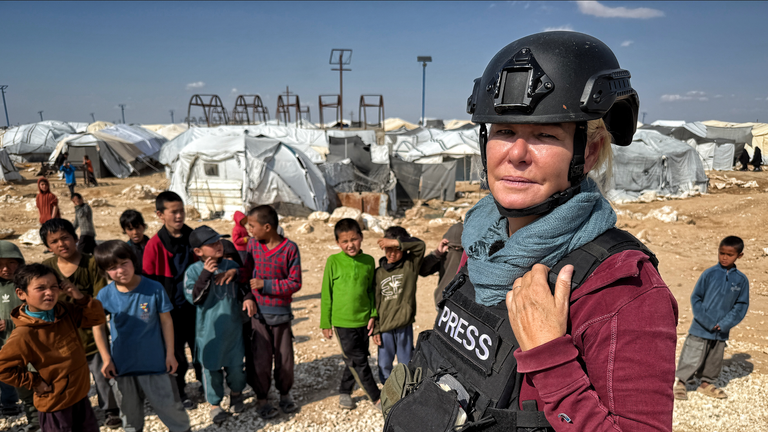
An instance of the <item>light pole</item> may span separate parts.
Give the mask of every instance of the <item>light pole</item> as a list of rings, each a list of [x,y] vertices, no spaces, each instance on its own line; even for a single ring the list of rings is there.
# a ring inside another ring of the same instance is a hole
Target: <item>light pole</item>
[[[6,119],[7,127],[11,127],[9,122],[7,108],[5,98],[5,89],[9,86],[7,85],[0,85],[0,92],[2,92],[2,96],[4,108]]]
[[[172,125],[174,122],[174,110],[170,110],[171,120],[172,118]]]
[[[38,113],[40,116],[40,120],[41,122],[43,121],[43,117],[42,113],[45,111],[40,110],[42,111],[38,111]]]
[[[92,118],[92,122],[95,123],[95,118],[94,113],[90,113],[90,115]]]
[[[642,119],[641,123],[645,124],[645,119],[647,112],[642,112]]]
[[[431,56],[418,56],[417,61],[422,63],[423,67],[423,78],[422,101],[422,114],[420,123],[423,128],[425,125],[425,82],[427,62],[432,62]]]
[[[126,105],[124,104],[119,104],[119,106],[121,109],[122,119],[122,123],[125,124],[124,111]]]

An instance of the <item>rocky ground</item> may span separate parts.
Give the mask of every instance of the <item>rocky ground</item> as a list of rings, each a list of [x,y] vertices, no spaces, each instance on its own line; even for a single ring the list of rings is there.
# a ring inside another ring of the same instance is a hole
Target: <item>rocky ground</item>
[[[695,282],[702,271],[715,264],[718,242],[727,235],[738,235],[746,241],[745,256],[737,265],[751,280],[750,307],[745,320],[732,331],[726,352],[726,365],[718,383],[730,396],[726,400],[715,400],[690,391],[688,401],[675,401],[674,430],[679,432],[757,430],[768,430],[768,336],[765,313],[768,309],[768,246],[768,232],[765,228],[768,210],[768,173],[733,172],[713,174],[711,193],[682,200],[660,200],[646,196],[648,202],[617,205],[618,225],[642,239],[659,256],[661,273],[679,303],[678,351],[682,345],[692,318],[689,297]],[[353,395],[359,406],[353,412],[338,409],[337,388],[343,365],[336,340],[324,340],[318,327],[321,280],[326,257],[338,251],[329,222],[285,217],[281,221],[288,237],[297,242],[302,254],[303,288],[295,297],[293,330],[295,335],[296,383],[292,394],[301,406],[300,412],[266,421],[260,420],[252,408],[232,417],[221,427],[213,426],[208,416],[208,406],[200,396],[197,408],[190,412],[194,431],[242,431],[259,430],[280,432],[305,430],[358,432],[381,430],[384,421],[359,390]],[[98,188],[78,188],[87,201],[98,199],[93,207],[98,240],[124,238],[118,223],[119,215],[128,207],[141,211],[148,223],[148,236],[161,226],[154,214],[153,189],[163,190],[168,182],[161,174],[126,179],[103,179]],[[402,224],[412,234],[425,240],[429,250],[436,247],[445,230],[482,196],[475,185],[459,184],[457,189],[463,197],[455,202],[430,202],[392,220],[367,220],[363,250],[378,259],[384,253],[376,247],[380,228],[388,223]],[[34,199],[36,188],[32,172],[21,171],[26,179],[23,183],[0,187],[0,235],[20,244],[25,233],[38,227]],[[438,278],[433,276],[418,281],[416,332],[431,328],[435,317],[432,293]],[[74,210],[63,181],[51,179],[54,193],[58,194],[63,217],[73,219]],[[191,227],[207,224],[222,233],[230,233],[234,222],[227,220],[201,221],[190,212],[188,222]],[[41,245],[21,245],[22,250],[28,262],[40,261],[48,256]],[[9,430],[23,425],[26,421],[21,417],[0,419],[0,430]],[[145,431],[166,430],[157,417],[150,413]],[[199,385],[189,373],[187,378],[190,394]],[[249,409],[255,403],[251,392],[247,401]],[[375,365],[376,350],[372,350],[371,364]],[[272,394],[273,403],[277,404],[277,394]]]

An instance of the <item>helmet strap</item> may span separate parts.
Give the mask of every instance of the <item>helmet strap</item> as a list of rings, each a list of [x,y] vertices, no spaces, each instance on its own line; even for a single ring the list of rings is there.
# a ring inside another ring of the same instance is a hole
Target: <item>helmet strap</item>
[[[521,209],[509,209],[502,206],[494,196],[494,201],[500,214],[504,217],[511,218],[516,218],[534,215],[542,215],[550,212],[559,206],[566,203],[577,194],[581,192],[581,182],[587,177],[584,172],[585,160],[585,155],[587,140],[587,122],[578,122],[576,125],[576,131],[574,135],[574,153],[569,167],[568,178],[571,186],[565,190],[555,193],[544,201],[536,205]],[[486,149],[488,138],[485,123],[480,124],[479,140],[481,156],[484,170],[487,180],[487,154]]]

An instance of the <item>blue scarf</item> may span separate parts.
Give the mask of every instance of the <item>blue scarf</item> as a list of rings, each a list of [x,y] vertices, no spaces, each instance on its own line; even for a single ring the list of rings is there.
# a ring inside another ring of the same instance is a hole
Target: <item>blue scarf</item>
[[[468,258],[467,262],[470,278],[475,288],[477,303],[487,306],[495,305],[504,300],[514,281],[522,276],[538,263],[551,267],[569,253],[587,243],[615,225],[616,216],[608,201],[603,197],[593,180],[587,178],[582,184],[581,192],[565,203],[509,236],[507,219],[499,214],[492,195],[485,196],[467,213],[462,240]],[[503,242],[503,247],[489,257],[490,246],[499,241]]]
[[[55,318],[55,314],[54,309],[48,310],[47,311],[33,312],[29,310],[28,306],[25,306],[25,310],[26,314],[34,318],[42,320],[48,322],[54,322]]]

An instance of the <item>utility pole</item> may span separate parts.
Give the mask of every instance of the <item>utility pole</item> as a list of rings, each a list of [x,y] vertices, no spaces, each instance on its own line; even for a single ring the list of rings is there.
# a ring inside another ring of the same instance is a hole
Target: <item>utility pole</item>
[[[351,63],[352,49],[332,49],[329,64],[334,65],[338,65],[338,69],[332,69],[332,71],[340,71],[340,83],[339,106],[339,116],[340,114],[339,125],[340,129],[343,129],[343,71],[351,71],[351,69],[345,69],[344,66]]]
[[[172,121],[172,125],[174,122],[174,110],[171,109],[170,112],[171,117]]]
[[[41,122],[43,121],[43,117],[42,113],[45,111],[40,110],[42,111],[38,111],[38,113],[40,116],[40,120]]]
[[[90,113],[90,115],[92,118],[92,122],[95,123],[95,118],[94,113]]]
[[[423,127],[425,126],[425,82],[427,62],[432,62],[431,56],[417,56],[417,61],[422,62],[423,66],[423,77],[422,100],[422,113],[420,125]]]
[[[642,112],[642,119],[641,123],[645,124],[645,119],[647,112]]]
[[[0,92],[2,92],[2,96],[6,120],[7,127],[10,127],[10,125],[8,117],[8,113],[5,98],[5,89],[9,86],[7,85],[0,85]]]
[[[120,109],[121,107],[122,119],[122,123],[125,124],[124,111],[126,105],[124,104],[119,104]]]

